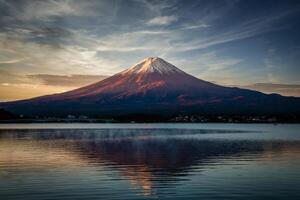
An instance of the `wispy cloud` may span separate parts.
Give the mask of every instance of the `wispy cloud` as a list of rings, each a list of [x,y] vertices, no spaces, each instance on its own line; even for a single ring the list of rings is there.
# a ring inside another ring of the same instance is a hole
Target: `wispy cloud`
[[[216,80],[218,84],[232,84],[240,81],[240,77],[234,75],[233,72],[238,69],[239,64],[245,60],[238,58],[233,57],[225,56],[227,57],[221,56],[221,52],[214,51],[210,51],[210,52],[199,54],[198,53],[197,58],[191,59],[187,59],[183,58],[181,59],[171,58],[173,62],[178,66],[189,66],[188,72],[198,77],[198,78],[215,82]]]
[[[187,30],[197,29],[204,28],[208,28],[212,26],[204,23],[202,24],[200,24],[196,25],[198,24],[192,25],[184,25],[182,28],[182,29]]]
[[[289,11],[277,14],[275,17],[274,15],[268,16],[261,16],[245,21],[238,25],[230,29],[220,33],[214,34],[210,36],[205,37],[202,39],[192,39],[188,42],[180,42],[174,45],[176,50],[181,51],[187,51],[207,48],[212,46],[226,43],[244,39],[256,36],[265,33],[273,31],[279,30],[287,27],[278,26],[274,26],[275,23],[284,18],[294,13],[299,11],[294,9],[293,11]]]
[[[157,25],[159,26],[164,25],[168,25],[172,23],[177,21],[179,19],[175,16],[161,16],[153,18],[148,21],[147,22],[148,25]]]
[[[84,1],[64,0],[58,0],[60,1],[52,0],[47,1],[30,1],[22,2],[17,6],[11,3],[11,1],[2,1],[8,8],[11,13],[16,19],[24,21],[39,20],[49,21],[52,17],[67,16],[81,16],[90,15],[94,14],[93,3],[88,1]]]

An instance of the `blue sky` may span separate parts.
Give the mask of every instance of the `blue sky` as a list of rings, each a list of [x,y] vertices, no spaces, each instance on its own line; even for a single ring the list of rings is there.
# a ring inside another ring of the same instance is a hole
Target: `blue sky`
[[[80,75],[83,75],[85,81],[89,75],[94,82],[95,75],[108,76],[125,69],[148,56],[157,56],[162,58],[191,74],[199,78],[225,85],[236,85],[247,86],[259,83],[265,83],[284,86],[288,89],[292,85],[292,91],[300,94],[300,69],[299,65],[300,55],[300,1],[275,1],[220,0],[194,1],[149,1],[145,0],[123,1],[106,0],[98,1],[69,0],[29,1],[0,0],[0,90],[5,91],[21,88],[25,91],[32,89],[43,90],[42,94],[67,90],[70,85],[65,83],[73,77],[80,82]],[[0,99],[14,99],[3,94]],[[66,80],[62,81],[63,76]]]

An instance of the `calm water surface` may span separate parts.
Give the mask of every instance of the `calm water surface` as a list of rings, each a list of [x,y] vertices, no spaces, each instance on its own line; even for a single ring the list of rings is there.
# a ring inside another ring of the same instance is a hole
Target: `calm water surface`
[[[233,199],[300,199],[300,125],[242,124],[0,124],[0,199],[7,200],[14,199],[27,200],[106,199]]]

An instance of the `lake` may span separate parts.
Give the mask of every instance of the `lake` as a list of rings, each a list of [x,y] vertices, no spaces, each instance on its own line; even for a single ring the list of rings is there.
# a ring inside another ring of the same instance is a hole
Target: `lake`
[[[70,124],[0,124],[0,199],[7,200],[53,200],[80,199],[84,200],[95,199],[249,199],[300,199],[300,124],[294,124],[138,124]]]

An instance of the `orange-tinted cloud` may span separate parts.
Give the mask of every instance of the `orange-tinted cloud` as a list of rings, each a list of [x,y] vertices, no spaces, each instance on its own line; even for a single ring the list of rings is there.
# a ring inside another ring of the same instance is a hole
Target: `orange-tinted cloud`
[[[69,75],[71,76],[63,75],[52,75],[44,74],[30,75],[24,76],[20,75],[8,74],[6,82],[0,83],[0,101],[10,101],[30,98],[45,95],[63,92],[81,87],[101,80],[105,78],[105,76],[89,75]]]
[[[264,83],[257,83],[249,85],[245,86],[241,86],[245,88],[246,88],[260,91],[266,93],[277,93],[286,96],[296,96],[300,97],[300,85],[298,84],[282,84]]]
[[[58,75],[40,74],[37,74],[33,75],[28,75],[26,76],[32,79],[37,80],[42,82],[42,84],[49,86],[54,86],[73,87],[79,87],[93,83],[101,80],[105,78],[106,78],[106,76],[94,75]]]

